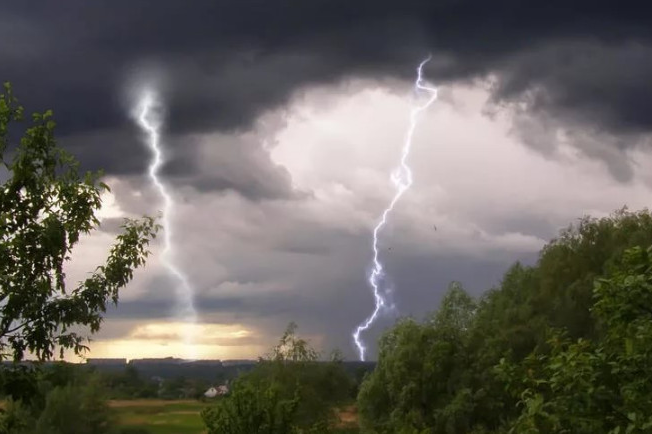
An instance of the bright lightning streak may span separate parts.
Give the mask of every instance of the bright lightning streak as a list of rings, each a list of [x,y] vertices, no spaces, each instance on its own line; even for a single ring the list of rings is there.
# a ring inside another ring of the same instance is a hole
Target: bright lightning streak
[[[431,55],[419,64],[417,71],[417,78],[414,86],[415,92],[424,91],[428,93],[429,97],[425,103],[416,106],[411,110],[409,127],[406,135],[399,167],[391,175],[391,179],[396,188],[396,193],[389,205],[384,211],[379,222],[373,230],[373,268],[368,278],[368,282],[373,290],[375,302],[375,308],[373,312],[363,323],[358,326],[352,336],[359,353],[359,357],[361,361],[365,360],[366,347],[359,335],[371,326],[387,303],[380,288],[380,280],[383,275],[383,266],[379,258],[378,241],[379,233],[386,223],[389,215],[404,193],[409,189],[413,182],[412,172],[407,163],[407,159],[411,150],[413,137],[418,121],[419,115],[429,107],[437,98],[437,89],[426,84],[422,76],[422,67],[431,60]]]
[[[195,359],[193,340],[193,333],[197,318],[193,297],[193,291],[187,277],[175,263],[172,254],[173,247],[172,238],[172,226],[170,220],[173,207],[173,201],[164,184],[160,181],[158,174],[163,162],[163,156],[160,144],[160,130],[162,122],[160,113],[161,107],[157,94],[149,88],[142,92],[136,111],[136,118],[139,126],[147,137],[147,144],[153,157],[147,173],[163,200],[162,224],[164,232],[164,248],[162,254],[162,262],[171,274],[178,280],[177,297],[179,308],[179,315],[185,324],[182,333],[186,349],[189,353],[187,358]]]

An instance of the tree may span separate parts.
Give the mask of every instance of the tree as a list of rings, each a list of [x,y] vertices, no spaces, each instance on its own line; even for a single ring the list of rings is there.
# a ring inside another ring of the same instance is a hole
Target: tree
[[[107,403],[99,374],[70,365],[65,368],[63,364],[59,366],[47,366],[30,374],[25,377],[36,383],[20,393],[6,399],[0,419],[0,434],[42,433],[52,434],[57,433],[112,433],[114,419],[113,414]]]
[[[220,401],[213,407],[202,412],[202,417],[208,429],[208,434],[291,434],[297,432],[294,421],[299,398],[288,400],[281,399],[278,386],[267,388],[263,390],[246,381],[236,381],[232,395]]]
[[[483,295],[477,303],[461,303],[465,297],[446,297],[437,315],[439,321],[418,322],[405,318],[382,337],[377,368],[363,383],[358,398],[361,420],[367,432],[429,433],[506,432],[527,432],[534,426],[541,432],[605,432],[593,425],[597,411],[609,411],[622,422],[621,432],[646,426],[648,384],[652,384],[652,373],[621,354],[629,345],[632,357],[646,359],[645,348],[652,348],[652,342],[644,344],[652,301],[645,293],[645,261],[641,259],[636,274],[629,262],[633,253],[652,243],[652,214],[646,210],[632,212],[622,209],[607,217],[599,219],[586,217],[568,228],[543,248],[535,266],[514,264],[505,274],[500,284]],[[625,398],[614,393],[598,405],[586,395],[589,385],[599,381],[609,384],[606,375],[613,369],[626,370],[632,381],[623,374],[616,383],[625,389],[612,389],[638,397],[642,407],[631,405],[613,410]],[[555,425],[545,425],[546,412],[562,417]],[[601,276],[608,276],[599,286],[602,296],[597,297],[595,283]],[[621,318],[619,326],[607,325],[605,318]],[[597,314],[604,306],[612,306],[613,314]],[[630,426],[629,412],[637,422]],[[577,420],[585,420],[588,425],[578,425]],[[603,359],[608,354],[615,359]]]
[[[103,395],[98,381],[92,381],[88,384],[83,386],[68,385],[55,387],[48,395],[45,407],[37,420],[35,432],[39,434],[102,434],[111,432],[115,423],[111,412]]]
[[[514,395],[520,398],[521,413],[510,423],[512,433],[536,433],[559,432],[610,434],[652,431],[652,300],[652,248],[633,247],[625,252],[620,263],[612,267],[609,274],[596,280],[594,286],[594,303],[592,314],[601,331],[600,337],[592,341],[585,339],[571,340],[565,330],[554,330],[549,340],[550,354],[531,354],[521,365],[504,361],[496,368]]]
[[[327,432],[334,421],[334,408],[348,400],[353,381],[342,366],[342,362],[337,358],[329,362],[318,362],[319,354],[303,339],[296,336],[296,324],[290,323],[282,337],[267,358],[261,358],[255,368],[234,382],[230,394],[202,413],[203,418],[210,434],[230,434],[253,433],[278,434],[285,433],[318,433]]]
[[[143,378],[136,367],[129,363],[122,371],[114,371],[102,372],[101,375],[103,381],[110,393],[109,396],[110,399],[126,399],[149,398],[154,398],[159,396],[159,386],[158,382],[150,379]]]
[[[57,146],[54,135],[55,125],[51,111],[35,115],[16,145],[9,133],[19,130],[23,123],[23,110],[13,95],[10,86],[6,84],[4,93],[0,95],[0,173],[6,173],[8,178],[0,187],[0,356],[20,361],[28,351],[41,360],[50,359],[58,347],[62,357],[64,349],[73,349],[77,355],[85,350],[84,337],[72,328],[82,326],[89,327],[91,334],[98,331],[108,302],[118,303],[118,292],[132,279],[134,269],[143,265],[148,255],[147,245],[160,227],[148,216],[139,221],[127,219],[105,263],[97,267],[90,277],[71,290],[66,285],[64,267],[81,235],[90,233],[100,225],[96,215],[101,205],[101,194],[109,188],[100,181],[101,173],[79,174],[79,165],[73,157]]]
[[[469,358],[473,360],[470,380],[456,388],[471,387],[475,394],[483,393],[484,398],[476,401],[472,417],[475,423],[492,430],[499,430],[505,420],[512,420],[521,413],[516,404],[522,398],[517,394],[508,394],[504,387],[504,379],[497,377],[494,368],[503,358],[512,365],[525,366],[530,355],[551,356],[560,350],[553,345],[555,336],[564,336],[566,345],[581,339],[592,344],[600,340],[606,329],[600,325],[596,315],[591,313],[596,299],[594,295],[594,284],[597,278],[622,269],[623,258],[628,248],[652,245],[652,214],[646,210],[631,212],[624,208],[606,217],[598,219],[585,217],[563,231],[542,249],[537,263],[533,266],[514,265],[505,275],[499,287],[488,292],[481,300],[472,330]]]
[[[298,327],[296,323],[290,322],[284,333],[280,339],[278,344],[273,348],[272,353],[268,359],[279,362],[315,362],[318,358],[318,354],[314,349],[310,347],[309,343],[305,340],[296,336],[296,331]]]
[[[652,214],[647,210],[631,212],[624,208],[607,217],[598,219],[587,217],[580,219],[578,223],[561,232],[557,239],[553,240],[543,248],[537,267],[537,291],[531,291],[528,302],[537,313],[545,318],[545,322],[553,327],[566,329],[572,339],[594,337],[597,332],[595,318],[590,311],[593,301],[593,285],[595,279],[609,272],[611,268],[620,262],[626,249],[637,246],[647,246],[652,244]],[[539,338],[546,339],[543,333]]]
[[[464,374],[469,362],[466,355],[468,332],[477,305],[458,283],[452,283],[449,288],[439,310],[420,323],[412,319],[404,319],[381,337],[378,363],[373,373],[366,378],[361,387],[358,402],[362,426],[370,432],[394,433],[467,432],[466,414],[469,410],[464,402],[469,392],[465,389],[456,390],[454,385],[460,382],[459,377]]]
[[[26,406],[20,400],[16,401],[11,398],[5,401],[2,417],[0,419],[0,434],[28,434],[33,432],[34,426],[34,419],[31,410]]]

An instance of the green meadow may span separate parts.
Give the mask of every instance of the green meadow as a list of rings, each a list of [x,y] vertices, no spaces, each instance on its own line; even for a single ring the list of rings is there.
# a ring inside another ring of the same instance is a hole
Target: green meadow
[[[111,401],[110,406],[115,410],[120,426],[126,428],[133,428],[133,433],[164,434],[200,434],[206,431],[200,415],[201,410],[209,404],[193,400],[178,400],[174,401],[156,400],[126,400],[124,401]],[[142,431],[137,430],[139,427]]]
[[[140,400],[119,400],[109,401],[109,405],[114,409],[120,427],[125,434],[203,434],[207,432],[200,415],[201,410],[212,404],[191,400],[172,400],[144,399]],[[338,411],[340,421],[333,432],[339,434],[351,434],[358,433],[357,422],[357,412],[353,405]]]

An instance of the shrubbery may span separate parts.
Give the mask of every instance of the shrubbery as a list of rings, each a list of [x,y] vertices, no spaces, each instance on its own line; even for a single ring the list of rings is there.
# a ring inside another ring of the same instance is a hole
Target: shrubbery
[[[256,368],[243,376],[234,383],[230,395],[217,403],[202,414],[210,434],[260,434],[315,433],[327,432],[335,421],[335,408],[351,399],[352,379],[343,368],[337,359],[331,362],[317,362],[318,354],[306,342],[295,335],[296,326],[291,324],[270,356],[260,360]]]

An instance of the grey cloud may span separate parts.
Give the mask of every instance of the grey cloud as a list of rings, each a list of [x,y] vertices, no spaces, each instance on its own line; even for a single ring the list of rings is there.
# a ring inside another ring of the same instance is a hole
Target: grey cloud
[[[110,234],[115,235],[122,233],[122,227],[125,221],[125,218],[118,218],[112,217],[114,218],[106,218],[101,221],[99,228],[102,232],[105,232]]]
[[[223,136],[201,139],[194,136],[176,136],[163,138],[164,162],[160,172],[166,183],[171,184],[176,188],[190,187],[201,192],[233,190],[252,200],[291,198],[300,196],[300,192],[293,191],[290,177],[285,169],[272,163],[267,152],[260,144],[256,137]],[[135,131],[127,132],[117,130],[86,133],[63,138],[62,144],[84,163],[84,170],[103,170],[106,162],[122,156],[121,164],[114,165],[108,173],[112,175],[145,175],[152,157],[139,138],[140,133]],[[144,185],[142,179],[133,176],[128,180],[132,188],[141,190],[150,186]]]
[[[0,77],[16,82],[18,93],[31,109],[56,108],[62,134],[70,136],[89,131],[120,131],[113,134],[126,134],[129,122],[122,99],[125,82],[140,65],[156,65],[164,70],[171,136],[218,130],[229,132],[246,130],[260,114],[287,101],[296,90],[317,83],[331,83],[354,76],[412,78],[414,64],[429,50],[436,56],[427,74],[436,82],[480,78],[492,73],[498,79],[495,102],[530,101],[530,111],[553,113],[618,134],[647,134],[652,126],[650,104],[652,93],[650,85],[652,32],[646,19],[651,8],[642,1],[625,7],[608,1],[564,1],[526,2],[503,0],[488,3],[476,0],[427,2],[416,0],[398,2],[323,0],[307,3],[295,0],[253,2],[200,0],[183,6],[176,2],[71,1],[65,8],[47,2],[9,3],[1,8],[13,25],[4,47],[24,47],[29,41],[29,49],[12,51],[0,68]],[[91,166],[99,154],[103,165],[110,173],[137,172],[142,166],[143,151],[110,153],[102,151],[102,139],[86,143],[95,151],[81,152]],[[221,188],[222,179],[207,179],[200,186]],[[613,144],[627,147],[628,141]],[[197,168],[187,167],[186,175]]]
[[[560,146],[565,143],[581,151],[585,156],[603,161],[613,178],[621,182],[630,182],[634,175],[633,162],[625,150],[648,146],[650,142],[650,136],[630,133],[616,135],[602,128],[583,125],[563,116],[545,112],[536,116],[519,108],[514,120],[513,132],[517,135],[521,142],[542,153],[546,157],[556,159],[564,159],[559,155]]]
[[[145,173],[151,156],[141,141],[141,133],[130,125],[127,128],[121,129],[97,130],[76,134],[64,136],[59,139],[60,144],[73,154],[76,158],[82,162],[84,170],[98,171],[106,169],[111,175],[124,175]],[[106,166],[106,162],[115,162],[109,166]]]
[[[168,156],[168,164],[164,167],[163,175],[178,186],[189,185],[201,192],[233,190],[252,200],[271,199],[289,199],[299,194],[293,190],[290,176],[286,169],[271,162],[268,152],[261,146],[262,138],[252,134],[238,136],[216,135],[201,137],[178,137],[168,143],[168,147],[174,152]]]
[[[357,270],[352,267],[347,270],[339,269],[346,275],[327,279],[312,279],[306,274],[298,276],[291,292],[262,291],[254,297],[224,296],[218,293],[203,295],[197,299],[201,320],[207,322],[240,321],[269,330],[271,323],[277,328],[292,320],[298,323],[303,333],[325,334],[324,349],[341,348],[350,359],[356,358],[351,341],[351,331],[373,310],[373,298],[367,284],[363,266]],[[509,263],[474,261],[464,258],[434,258],[414,257],[406,254],[390,258],[388,270],[396,289],[392,296],[401,314],[421,317],[436,308],[451,280],[459,280],[471,294],[478,295],[498,282]],[[174,309],[174,300],[143,300],[125,302],[109,314],[108,320],[138,318],[144,320],[166,320]],[[386,315],[364,337],[374,354],[376,341],[383,329],[394,321],[395,315]],[[522,260],[532,263],[535,259],[526,255]]]
[[[355,358],[350,336],[354,327],[372,312],[373,298],[365,276],[371,262],[368,234],[347,235],[332,229],[318,230],[319,226],[316,222],[290,220],[286,228],[280,227],[279,239],[291,238],[288,231],[295,235],[289,246],[301,249],[301,254],[289,253],[287,243],[267,242],[263,239],[250,249],[235,245],[222,245],[223,254],[212,259],[228,269],[228,276],[217,280],[211,279],[212,269],[201,268],[192,273],[197,296],[196,305],[202,322],[242,322],[269,332],[294,319],[300,326],[303,334],[325,334],[324,349],[336,347],[342,349],[349,358]],[[478,295],[498,282],[505,269],[515,257],[507,254],[499,261],[496,257],[475,259],[465,256],[448,256],[444,254],[425,255],[420,251],[413,255],[407,242],[390,252],[381,253],[394,291],[391,296],[400,313],[420,317],[437,306],[450,281],[459,280],[473,294]],[[138,300],[124,302],[108,317],[118,319],[137,318],[162,320],[174,314],[173,282],[161,276],[148,284],[147,294]],[[374,353],[376,340],[383,328],[394,321],[395,317],[389,314],[364,335]],[[218,285],[227,279],[245,286],[252,284],[254,290],[226,291]],[[269,222],[273,227],[279,215],[269,214]],[[531,255],[521,255],[525,261],[532,262]]]
[[[652,45],[648,42],[636,39],[620,44],[598,44],[594,39],[584,38],[577,41],[548,41],[545,46],[525,51],[507,60],[503,66],[501,78],[494,94],[495,100],[525,102],[529,110],[535,114],[542,113],[559,118],[572,119],[579,123],[589,125],[600,131],[636,133],[648,133],[652,124],[652,103],[649,97],[652,93],[652,86],[647,78],[652,72]]]
[[[639,39],[622,44],[598,44],[591,37],[575,41],[551,41],[541,47],[531,49],[509,59],[504,64],[492,98],[494,103],[515,109],[517,115],[514,127],[522,141],[547,156],[554,157],[560,141],[559,133],[564,131],[570,145],[574,146],[587,156],[604,161],[611,174],[619,181],[626,182],[632,179],[633,167],[624,151],[641,146],[649,146],[652,122],[652,87],[647,79],[652,73],[652,45]]]
[[[527,215],[522,211],[512,216],[504,216],[502,219],[494,221],[488,220],[484,222],[484,228],[491,233],[503,233],[507,231],[518,232],[531,235],[543,240],[547,240],[556,236],[560,228],[545,216],[533,214]]]

